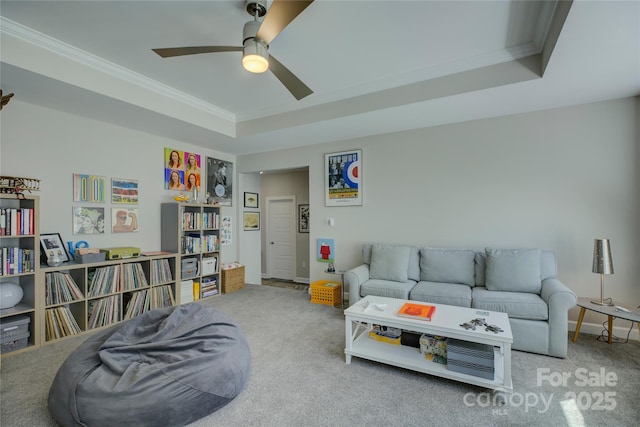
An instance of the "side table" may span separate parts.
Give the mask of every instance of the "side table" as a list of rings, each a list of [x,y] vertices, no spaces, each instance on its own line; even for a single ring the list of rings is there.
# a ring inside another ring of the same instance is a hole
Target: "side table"
[[[638,323],[638,329],[640,333],[640,312],[634,311],[624,311],[619,309],[615,306],[604,306],[592,303],[591,300],[594,298],[578,298],[577,305],[580,307],[580,311],[576,327],[573,338],[573,342],[577,342],[582,323],[586,310],[594,311],[608,316],[608,343],[612,345],[612,339],[613,319],[618,318]]]
[[[341,304],[340,308],[344,308],[348,307],[348,302],[345,306],[345,301],[344,280],[344,274],[348,270],[335,270],[333,271],[325,270],[326,273],[334,275],[339,275],[341,280]]]

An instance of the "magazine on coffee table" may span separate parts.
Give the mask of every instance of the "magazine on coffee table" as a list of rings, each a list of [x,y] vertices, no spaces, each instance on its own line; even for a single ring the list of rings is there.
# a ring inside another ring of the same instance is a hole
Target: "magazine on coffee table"
[[[436,308],[434,305],[421,304],[406,302],[400,309],[397,314],[399,316],[409,318],[418,319],[426,321],[431,321]]]

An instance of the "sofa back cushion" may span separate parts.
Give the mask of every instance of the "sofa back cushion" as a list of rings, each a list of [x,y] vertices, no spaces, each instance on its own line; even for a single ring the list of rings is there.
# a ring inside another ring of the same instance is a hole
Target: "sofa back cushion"
[[[424,281],[463,284],[474,286],[475,280],[474,260],[475,254],[474,250],[452,249],[440,249],[424,247],[420,249],[420,280]]]
[[[503,291],[520,292],[539,293],[541,289],[541,251],[538,249],[503,249],[485,248],[486,262],[485,280],[487,289],[493,291]]]
[[[370,277],[373,279],[380,279],[405,283],[408,278],[408,271],[410,250],[408,246],[399,246],[379,244],[372,245],[371,252]]]
[[[557,277],[557,265],[555,253],[553,251],[543,250],[541,252],[541,280]],[[486,256],[485,251],[477,251],[475,255],[475,285],[483,287],[485,286]]]
[[[407,245],[394,245],[390,244],[378,243],[378,245],[390,246],[399,247],[405,247],[409,248],[409,261],[408,265],[407,274],[408,279],[416,281],[416,282],[420,280],[419,251],[418,247]],[[364,244],[362,247],[362,254],[363,264],[371,265],[372,248],[375,244]]]

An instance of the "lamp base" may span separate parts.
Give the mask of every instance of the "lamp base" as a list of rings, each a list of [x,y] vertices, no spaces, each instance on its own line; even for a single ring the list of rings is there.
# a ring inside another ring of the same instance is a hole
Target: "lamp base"
[[[610,299],[607,299],[603,300],[591,300],[591,303],[598,305],[605,306],[614,306],[614,304]]]

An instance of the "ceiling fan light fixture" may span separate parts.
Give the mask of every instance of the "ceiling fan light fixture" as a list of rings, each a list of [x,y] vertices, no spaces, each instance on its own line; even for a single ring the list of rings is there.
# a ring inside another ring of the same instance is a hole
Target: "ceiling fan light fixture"
[[[267,71],[269,67],[268,55],[267,48],[261,43],[253,39],[245,41],[242,62],[244,68],[248,71],[254,73],[263,73]]]

